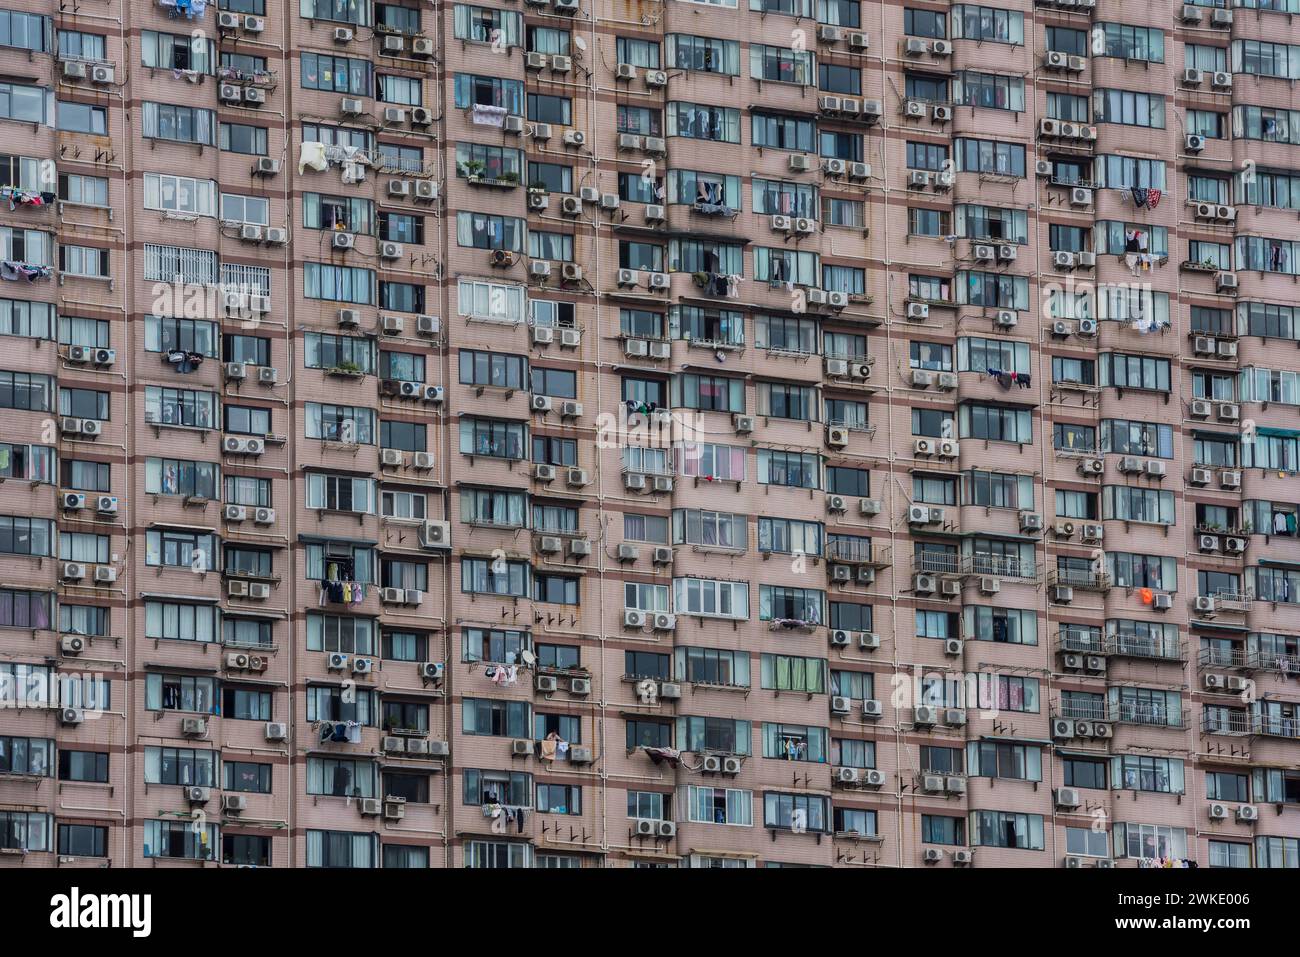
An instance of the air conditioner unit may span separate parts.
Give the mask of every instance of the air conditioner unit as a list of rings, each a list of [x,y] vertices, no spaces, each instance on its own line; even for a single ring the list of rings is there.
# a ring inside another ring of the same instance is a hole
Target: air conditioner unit
[[[788,168],[794,172],[805,172],[813,169],[813,160],[809,155],[801,153],[796,153],[789,156],[788,161]]]
[[[351,250],[355,248],[355,235],[344,232],[335,232],[331,234],[331,248],[335,250]]]
[[[191,717],[181,719],[181,731],[182,735],[190,737],[199,737],[207,734],[207,722],[205,718]]]
[[[647,136],[645,139],[645,148],[646,152],[656,155],[665,155],[667,151],[666,139],[659,137],[653,137]]]
[[[237,103],[242,101],[243,97],[243,90],[239,85],[231,83],[223,83],[218,86],[218,98],[219,102],[228,103]]]
[[[210,788],[199,786],[186,786],[184,789],[185,798],[190,805],[201,805],[209,802],[211,795]]]
[[[95,568],[93,576],[93,580],[98,584],[110,584],[115,582],[117,577],[117,570],[111,566],[101,565]]]
[[[651,625],[654,631],[674,631],[676,626],[676,615],[667,613],[655,613]]]
[[[668,80],[668,72],[661,70],[647,70],[645,77],[645,83],[648,88],[661,88],[666,87]]]
[[[1238,278],[1236,274],[1232,272],[1221,271],[1216,274],[1215,279],[1216,291],[1236,290],[1238,287]]]
[[[908,173],[908,184],[909,188],[918,189],[924,189],[928,187],[931,181],[929,172],[914,170]]]
[[[952,108],[944,105],[936,105],[932,107],[931,115],[934,122],[943,123],[951,121],[952,117]]]
[[[828,175],[835,176],[845,175],[848,165],[845,160],[836,158],[828,158],[823,161],[823,169]]]
[[[267,101],[267,94],[265,90],[255,87],[249,87],[244,89],[244,102],[256,105],[264,105]]]
[[[1185,137],[1185,148],[1188,153],[1198,153],[1203,151],[1205,147],[1205,136],[1198,134],[1187,134]]]
[[[84,710],[76,708],[61,708],[59,715],[59,722],[64,725],[80,725],[84,720]]]
[[[365,111],[365,105],[363,100],[357,98],[345,97],[340,100],[340,113],[344,116],[361,116]]]
[[[847,696],[831,696],[830,703],[830,710],[833,715],[847,715],[852,711],[851,701]]]
[[[964,647],[964,643],[962,639],[951,638],[944,640],[944,654],[950,657],[958,657],[962,655]],[[956,592],[960,594],[960,582],[956,581],[949,582],[945,580],[944,585],[952,585],[956,586]]]
[[[587,471],[583,469],[571,468],[566,471],[566,483],[572,487],[583,487],[589,484],[589,477]]]
[[[1052,590],[1052,600],[1059,604],[1068,604],[1072,602],[1073,596],[1073,590],[1071,586],[1055,585]]]
[[[929,315],[929,305],[923,302],[909,301],[906,304],[906,319],[914,321],[920,321],[928,319]]]
[[[1092,204],[1092,189],[1083,187],[1074,187],[1071,189],[1070,202],[1071,206],[1085,207]]]
[[[288,735],[288,727],[287,723],[275,722],[267,722],[265,726],[265,738],[269,741],[282,741],[286,739]]]
[[[451,545],[451,526],[449,521],[424,521],[419,528],[419,542],[421,547],[425,549],[449,549]]]
[[[1224,551],[1230,554],[1243,554],[1247,546],[1247,539],[1238,537],[1227,537],[1224,541]]]
[[[819,107],[822,112],[831,113],[838,113],[841,109],[841,98],[834,96],[821,96],[819,99]]]
[[[1236,808],[1236,819],[1241,822],[1251,822],[1258,821],[1259,817],[1259,813],[1258,808],[1252,805],[1242,805]]]
[[[672,548],[667,546],[660,546],[655,548],[652,554],[652,562],[657,565],[663,565],[672,564],[674,557],[674,553]]]
[[[826,444],[831,447],[836,448],[842,448],[847,446],[849,441],[849,431],[847,428],[831,426],[826,430]]]
[[[664,206],[655,204],[645,206],[644,215],[647,223],[657,222],[661,222],[665,220],[666,215]],[[664,282],[663,288],[667,288],[668,283]],[[656,275],[665,275],[665,279],[667,274],[653,274]]]
[[[115,67],[107,65],[93,65],[90,70],[90,81],[95,84],[110,85],[115,83]]]
[[[439,192],[439,187],[438,183],[432,180],[424,179],[414,181],[413,188],[413,196],[416,200],[433,202],[438,198]]]
[[[1237,403],[1222,402],[1217,405],[1217,417],[1219,421],[1230,422],[1235,422],[1239,420],[1240,416],[1240,407]]]
[[[738,434],[748,434],[753,432],[755,425],[755,419],[751,416],[737,414],[733,416],[733,429]]]
[[[64,562],[61,567],[61,578],[65,581],[78,581],[82,580],[86,577],[87,569],[85,563],[71,562]]]
[[[1068,54],[1058,51],[1047,51],[1044,57],[1043,63],[1045,68],[1051,70],[1062,70],[1066,68],[1068,63]],[[1042,121],[1045,123],[1054,121]]]

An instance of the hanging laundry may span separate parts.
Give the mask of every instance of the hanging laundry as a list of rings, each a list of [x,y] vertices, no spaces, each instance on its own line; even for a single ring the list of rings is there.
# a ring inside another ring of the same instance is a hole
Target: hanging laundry
[[[308,168],[321,173],[328,168],[328,163],[325,144],[320,142],[306,141],[301,144],[298,169],[301,176]]]
[[[508,111],[503,107],[485,104],[474,104],[471,108],[471,120],[474,124],[501,128]]]
[[[1149,194],[1147,189],[1135,186],[1131,188],[1131,193],[1135,206],[1140,208],[1146,206]]]
[[[0,279],[11,281],[25,280],[32,283],[37,280],[50,278],[52,271],[50,267],[30,264],[16,261],[5,260],[0,262]]]

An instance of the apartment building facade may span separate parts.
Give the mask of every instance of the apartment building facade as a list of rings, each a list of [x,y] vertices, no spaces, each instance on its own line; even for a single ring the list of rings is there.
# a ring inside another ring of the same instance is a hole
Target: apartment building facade
[[[981,867],[1300,866],[1299,320],[1300,117],[1290,100],[1300,63],[1294,4],[816,0],[484,0],[100,1],[75,7],[7,0],[0,11],[0,114],[9,209],[0,208],[0,476],[0,863],[6,866],[539,867]]]

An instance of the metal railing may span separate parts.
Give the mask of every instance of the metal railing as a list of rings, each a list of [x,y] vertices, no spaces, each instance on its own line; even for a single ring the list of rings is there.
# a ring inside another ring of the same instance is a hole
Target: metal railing
[[[827,561],[834,562],[877,565],[884,567],[892,564],[891,554],[892,550],[890,546],[873,545],[860,541],[828,540],[825,547],[825,556]]]
[[[1104,646],[1107,654],[1122,657],[1169,661],[1184,661],[1186,656],[1181,642],[1135,636],[1115,634],[1107,634],[1104,640]]]
[[[1017,559],[982,552],[971,556],[958,556],[922,553],[913,557],[913,573],[953,575],[972,575],[1024,579],[1036,579],[1038,566],[1033,562],[1023,562]]]
[[[1205,711],[1202,716],[1202,730],[1208,734],[1243,736],[1253,734],[1254,722],[1251,715],[1246,712],[1217,712]]]
[[[1112,584],[1111,577],[1105,573],[1098,573],[1088,570],[1066,569],[1058,568],[1049,575],[1049,584],[1062,585],[1081,590],[1102,591],[1108,591]]]

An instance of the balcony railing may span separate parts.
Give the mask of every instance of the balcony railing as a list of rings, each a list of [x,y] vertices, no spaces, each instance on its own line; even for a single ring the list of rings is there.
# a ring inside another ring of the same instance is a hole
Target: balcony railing
[[[967,560],[970,575],[991,576],[1026,579],[1033,579],[1037,577],[1037,566],[1033,561],[1025,562],[1018,559],[987,553],[976,553]]]
[[[1106,703],[1090,704],[1086,703],[1059,704],[1053,709],[1054,717],[1087,721],[1101,721],[1114,723],[1178,729],[1186,727],[1190,716],[1188,709],[1159,708],[1135,703],[1121,703],[1117,706]]]
[[[1300,717],[1293,717],[1266,715],[1254,715],[1252,719],[1255,734],[1292,739],[1300,739]]]
[[[1090,570],[1083,570],[1063,568],[1057,568],[1049,577],[1049,584],[1068,586],[1074,589],[1092,591],[1108,591],[1112,584],[1111,577],[1105,573],[1097,573]]]
[[[970,556],[958,556],[922,553],[913,557],[913,572],[929,574],[987,576],[1033,580],[1037,577],[1037,565],[1033,562],[1023,562],[1017,559],[988,553],[980,553]]]
[[[1184,661],[1186,657],[1181,642],[1127,635],[1108,634],[1105,639],[1106,653],[1113,656],[1168,661]]]
[[[1124,724],[1180,729],[1186,727],[1190,716],[1188,709],[1173,709],[1129,702],[1122,702],[1111,710],[1112,716],[1109,720]]]
[[[1061,629],[1058,633],[1058,643],[1060,652],[1096,655],[1105,654],[1105,641],[1100,632],[1096,633],[1086,630],[1072,629],[1067,627]]]
[[[892,564],[892,548],[888,546],[875,546],[859,541],[831,540],[826,543],[825,554],[827,561],[849,564],[863,564],[881,567],[887,567]]]

